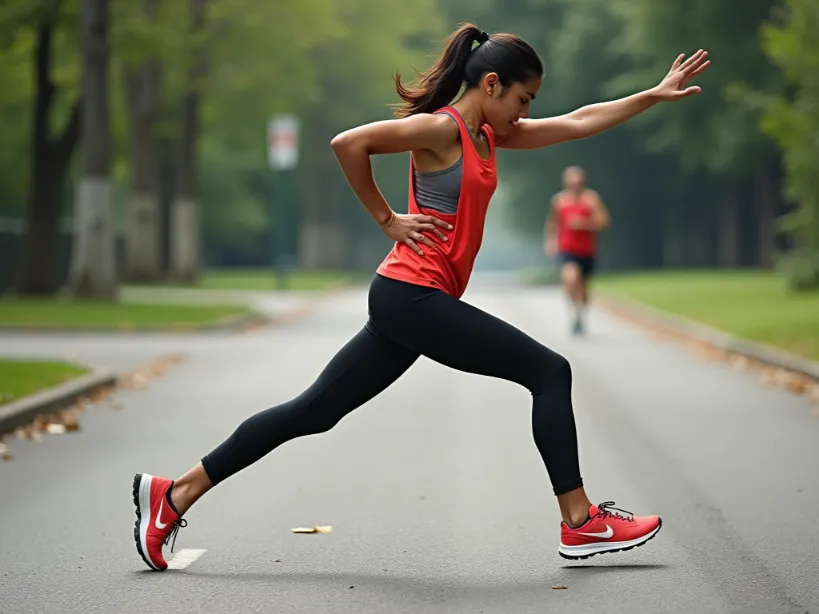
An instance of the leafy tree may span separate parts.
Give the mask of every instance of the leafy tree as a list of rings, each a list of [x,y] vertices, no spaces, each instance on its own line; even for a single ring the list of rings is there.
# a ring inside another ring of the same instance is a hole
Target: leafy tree
[[[114,238],[114,217],[110,165],[111,151],[109,97],[109,12],[110,0],[81,0],[80,35],[82,58],[82,91],[83,109],[81,121],[82,155],[82,175],[77,186],[77,202],[75,216],[75,230],[71,259],[70,286],[73,293],[81,297],[113,299],[117,297],[118,283]]]
[[[72,27],[77,19],[77,5],[69,0],[9,0],[0,9],[0,37],[4,48],[18,59],[25,49],[31,54],[34,71],[29,111],[29,142],[27,228],[18,275],[18,291],[22,294],[48,294],[55,290],[58,282],[55,270],[57,255],[57,235],[62,203],[63,183],[79,138],[80,103],[75,94],[76,65],[73,57],[62,62],[64,55],[56,53],[56,49],[70,47],[75,41]],[[18,117],[24,115],[22,108],[17,106]],[[23,166],[18,162],[10,168]]]
[[[782,228],[795,242],[794,248],[781,259],[780,264],[792,288],[800,290],[819,287],[819,142],[816,137],[819,132],[819,60],[819,5],[809,0],[786,0],[785,10],[780,17],[767,23],[763,29],[763,49],[782,71],[789,89],[788,95],[757,94],[755,101],[765,109],[762,125],[764,132],[777,142],[784,153],[785,179],[785,196],[796,205],[794,209],[782,218]]]

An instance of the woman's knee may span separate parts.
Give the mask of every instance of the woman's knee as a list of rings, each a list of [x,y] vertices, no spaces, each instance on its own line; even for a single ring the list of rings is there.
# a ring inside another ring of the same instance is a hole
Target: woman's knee
[[[292,422],[295,432],[295,436],[304,436],[324,433],[329,431],[337,425],[346,414],[338,405],[330,402],[325,402],[321,395],[312,394],[312,391],[308,390],[302,395],[291,402],[290,409],[292,413]]]
[[[256,445],[261,442],[277,445],[295,438],[327,432],[335,426],[343,416],[319,405],[309,395],[302,395],[282,404],[261,411],[243,421],[235,431],[234,438],[248,445]]]
[[[536,369],[532,377],[532,384],[529,390],[534,394],[536,394],[555,387],[565,387],[570,388],[572,381],[572,370],[569,361],[562,355],[544,346],[541,351],[536,364]]]
[[[564,285],[573,287],[577,286],[580,282],[582,275],[579,265],[574,262],[568,262],[563,265],[561,273]]]

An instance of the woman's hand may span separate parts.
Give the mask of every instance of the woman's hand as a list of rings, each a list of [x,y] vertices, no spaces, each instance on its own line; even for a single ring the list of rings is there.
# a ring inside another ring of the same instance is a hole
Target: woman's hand
[[[444,242],[449,240],[438,228],[444,228],[452,231],[452,225],[432,216],[416,214],[399,214],[393,213],[389,220],[380,227],[390,239],[407,245],[420,255],[425,255],[418,243],[422,243],[429,247],[435,246],[423,232],[431,232],[439,239]]]
[[[658,100],[669,101],[678,100],[701,92],[701,88],[697,86],[688,86],[689,82],[696,76],[705,71],[710,65],[707,51],[700,50],[683,62],[684,53],[677,57],[668,73],[661,83],[651,91]]]

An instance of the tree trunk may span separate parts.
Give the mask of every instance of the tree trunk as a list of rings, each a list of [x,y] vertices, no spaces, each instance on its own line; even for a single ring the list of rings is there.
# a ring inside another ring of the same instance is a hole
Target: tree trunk
[[[728,178],[719,206],[719,241],[717,247],[718,266],[729,268],[734,268],[740,266],[740,185],[739,181],[733,178]]]
[[[756,239],[755,262],[758,266],[765,267],[773,266],[777,232],[776,227],[776,211],[779,200],[775,187],[775,179],[776,163],[774,159],[766,158],[759,168],[755,178],[755,187],[754,194]]]
[[[110,156],[111,152],[108,104],[108,0],[82,0],[80,24],[82,59],[82,87],[84,104],[82,121],[83,173],[77,188],[77,204],[75,216],[75,237],[73,247],[70,282],[72,290],[76,296],[111,299],[117,297],[117,271],[113,221],[113,203],[110,176]]]
[[[676,195],[673,199],[669,199],[663,203],[663,219],[664,223],[662,253],[662,268],[681,268],[684,264],[684,233],[685,229],[683,211],[683,203]]]
[[[204,51],[198,47],[188,73],[187,91],[183,97],[181,105],[181,129],[178,158],[176,191],[172,205],[171,218],[171,276],[180,281],[193,281],[197,278],[199,270],[199,221],[196,185],[196,144],[198,133],[198,115],[200,103],[200,90],[206,69]],[[192,20],[192,28],[194,32],[201,31],[204,25],[205,0],[191,0]]]
[[[711,183],[702,174],[692,175],[690,186],[684,187],[684,199],[681,214],[683,222],[683,265],[687,268],[696,268],[707,267],[712,264],[709,260],[711,249],[712,228],[708,208],[713,206],[709,198]]]
[[[161,67],[159,60],[151,58],[136,66],[126,66],[124,74],[125,97],[130,118],[131,146],[131,189],[126,205],[125,252],[125,277],[131,281],[157,281],[162,275],[160,246],[161,234],[158,186],[158,153],[155,126],[159,112],[159,94]],[[158,0],[144,0],[144,9],[149,19],[155,19],[158,4]]]
[[[53,141],[49,137],[49,123],[51,107],[56,92],[50,77],[53,24],[45,20],[39,27],[34,56],[36,93],[32,127],[31,166],[29,202],[27,212],[27,232],[23,244],[17,283],[18,293],[25,295],[42,295],[53,294],[58,288],[59,282],[55,269],[59,239],[59,221],[61,210],[61,189],[65,173],[78,139],[80,110],[79,102],[75,107],[62,135]]]

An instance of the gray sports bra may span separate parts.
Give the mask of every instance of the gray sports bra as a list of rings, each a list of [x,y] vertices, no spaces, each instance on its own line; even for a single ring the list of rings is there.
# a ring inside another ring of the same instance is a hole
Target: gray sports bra
[[[414,175],[415,200],[419,206],[447,214],[456,214],[459,199],[463,173],[463,153],[458,161],[447,168],[435,171],[423,172],[415,170]],[[448,111],[442,111],[451,117],[453,115]],[[467,125],[471,137],[475,137]]]

